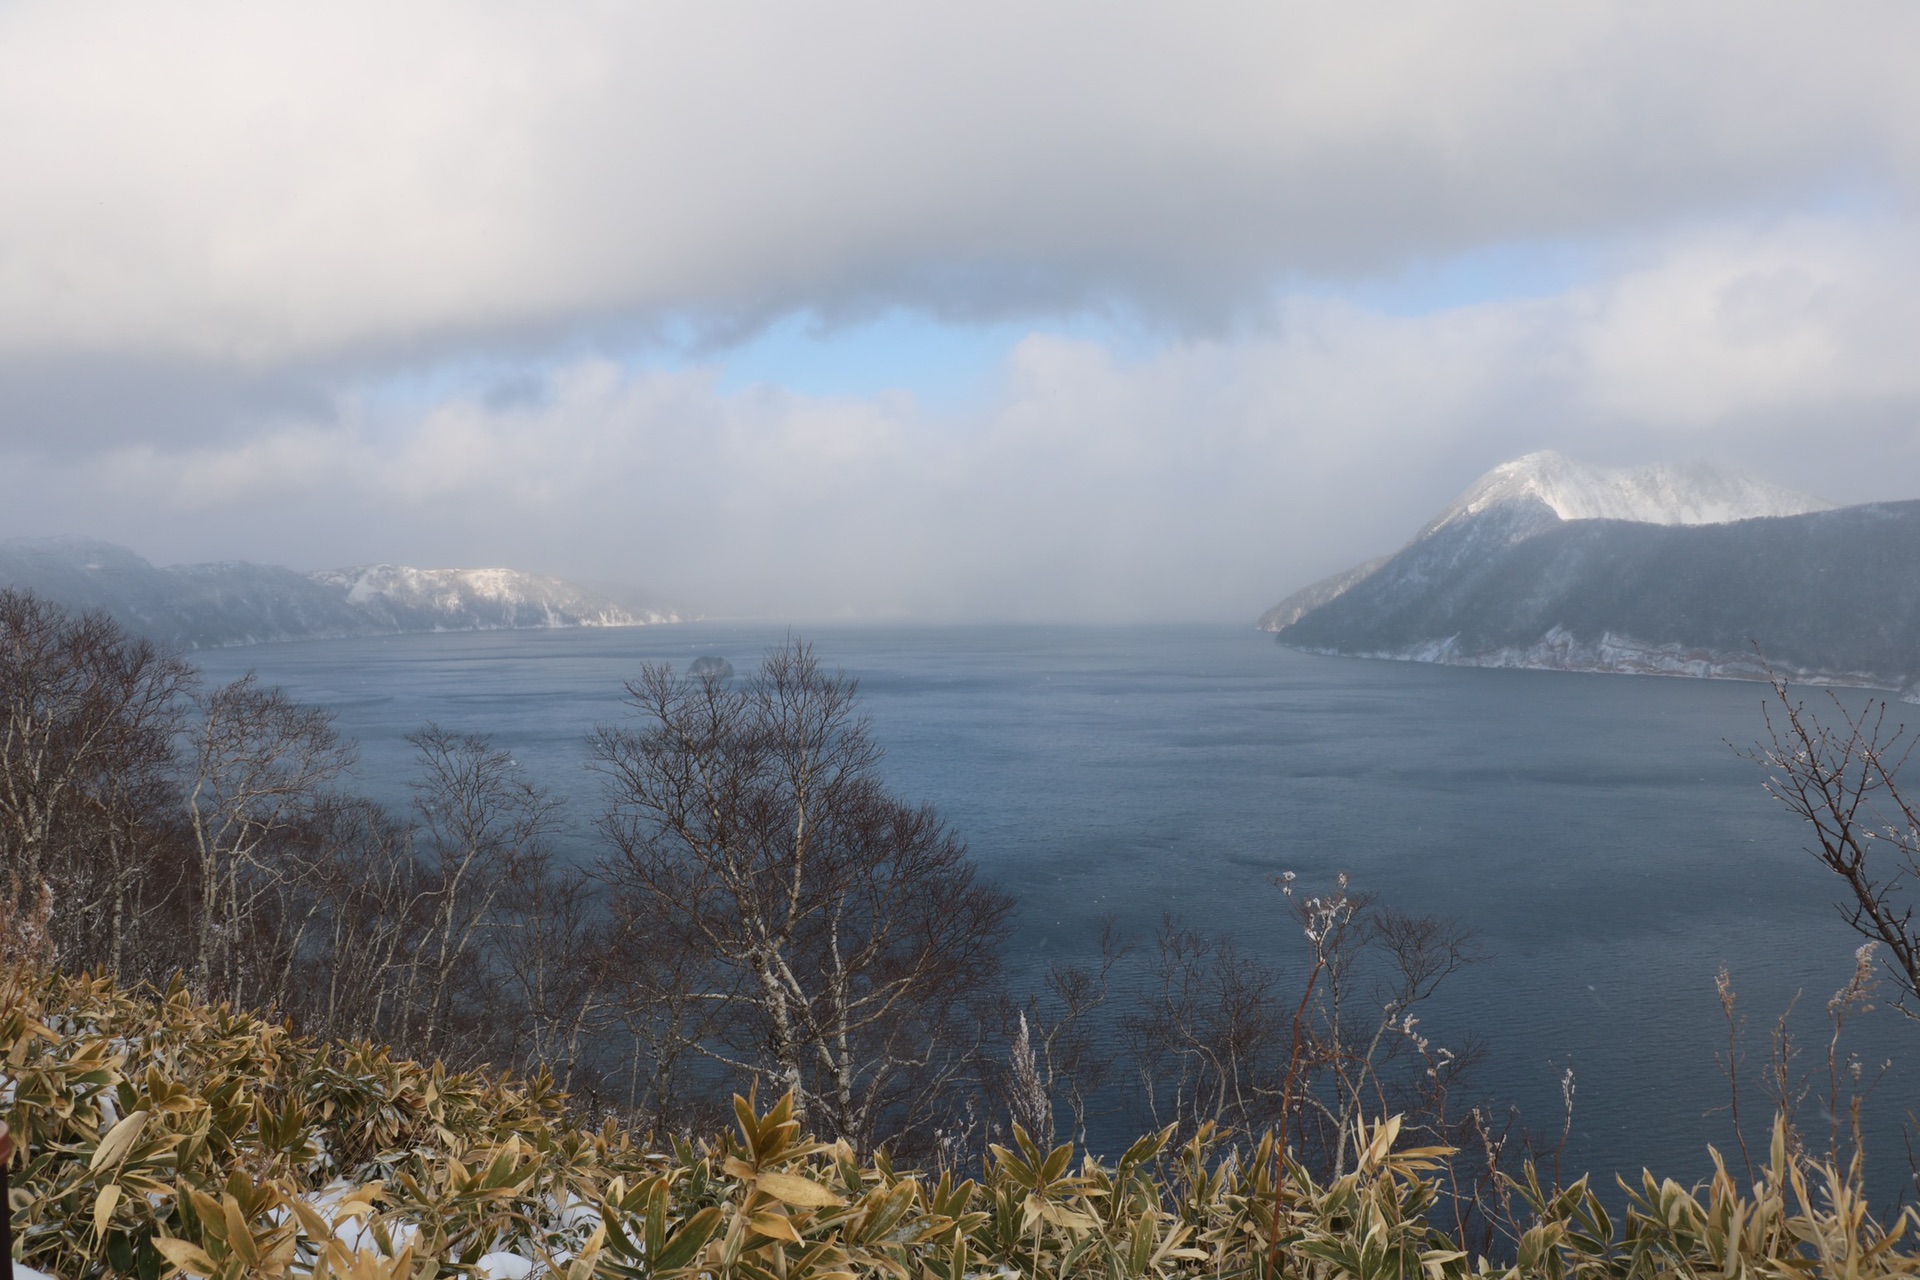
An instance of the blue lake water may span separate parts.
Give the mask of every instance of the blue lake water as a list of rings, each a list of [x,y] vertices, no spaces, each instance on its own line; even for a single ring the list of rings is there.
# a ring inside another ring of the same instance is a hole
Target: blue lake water
[[[1422,1022],[1438,1044],[1477,1034],[1492,1055],[1478,1081],[1541,1132],[1559,1133],[1561,1069],[1574,1067],[1578,1089],[1566,1164],[1610,1177],[1646,1165],[1687,1182],[1707,1171],[1706,1144],[1733,1147],[1717,1055],[1727,1043],[1713,976],[1725,964],[1740,993],[1751,1067],[1765,1061],[1771,1021],[1799,995],[1804,1068],[1822,1073],[1807,1119],[1825,1095],[1825,1001],[1849,976],[1856,939],[1834,910],[1836,884],[1804,853],[1798,825],[1762,791],[1759,769],[1733,752],[1761,735],[1761,685],[1465,669],[1320,658],[1280,649],[1264,634],[1234,628],[811,627],[805,631],[824,661],[858,677],[889,781],[904,798],[934,803],[1021,906],[1013,965],[1017,977],[1092,952],[1104,913],[1146,940],[1168,910],[1289,964],[1301,946],[1270,877],[1289,869],[1317,888],[1342,871],[1392,905],[1453,916],[1479,930],[1490,960],[1451,979]],[[250,647],[196,655],[214,679],[249,670],[333,711],[363,746],[362,788],[403,805],[409,753],[401,737],[424,722],[492,734],[535,776],[570,798],[582,829],[597,804],[582,737],[592,724],[619,718],[621,685],[644,662],[719,654],[747,670],[784,628],[703,624],[626,630],[458,634]],[[1920,1027],[1883,1008],[1850,1027],[1841,1051],[1895,1063],[1869,1101],[1871,1187],[1884,1203],[1906,1182],[1907,1159],[1892,1125],[1920,1095]],[[1763,1113],[1754,1080],[1747,1115]]]

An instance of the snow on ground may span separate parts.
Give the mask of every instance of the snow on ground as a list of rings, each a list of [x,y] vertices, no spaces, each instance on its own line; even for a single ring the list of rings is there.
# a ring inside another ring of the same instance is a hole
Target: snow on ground
[[[1583,640],[1557,625],[1531,645],[1476,651],[1462,650],[1455,635],[1394,648],[1354,651],[1298,646],[1303,652],[1371,659],[1473,667],[1545,670],[1601,674],[1653,675],[1762,681],[1780,675],[1798,685],[1888,689],[1886,680],[1869,672],[1831,672],[1802,668],[1776,661],[1770,662],[1752,653],[1730,653],[1672,643],[1650,643],[1606,631],[1598,641]],[[1920,703],[1920,685],[1900,692],[1903,701]]]

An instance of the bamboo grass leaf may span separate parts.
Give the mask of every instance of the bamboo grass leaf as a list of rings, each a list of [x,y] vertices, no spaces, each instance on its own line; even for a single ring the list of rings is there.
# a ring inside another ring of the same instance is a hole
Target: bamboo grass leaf
[[[147,1124],[150,1114],[143,1109],[127,1115],[112,1127],[96,1147],[88,1166],[90,1171],[97,1172],[120,1162],[136,1143]]]

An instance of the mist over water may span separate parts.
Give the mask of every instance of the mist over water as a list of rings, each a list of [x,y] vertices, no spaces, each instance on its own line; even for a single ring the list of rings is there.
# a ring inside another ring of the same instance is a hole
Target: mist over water
[[[1270,877],[1291,869],[1309,891],[1331,886],[1337,872],[1401,909],[1450,915],[1479,930],[1489,961],[1450,978],[1419,1024],[1438,1046],[1483,1040],[1490,1055],[1476,1085],[1500,1105],[1517,1105],[1534,1134],[1558,1139],[1561,1071],[1573,1067],[1578,1091],[1563,1163],[1604,1185],[1645,1165],[1686,1182],[1706,1173],[1709,1141],[1737,1160],[1721,1066],[1727,1037],[1713,982],[1720,965],[1730,970],[1746,1019],[1748,1141],[1763,1145],[1767,1106],[1757,1087],[1774,1018],[1792,1004],[1816,1087],[1801,1120],[1825,1142],[1826,999],[1850,976],[1856,939],[1833,908],[1835,884],[1803,851],[1799,826],[1762,791],[1760,770],[1734,753],[1762,735],[1762,685],[1451,668],[1320,658],[1277,648],[1267,636],[1242,628],[811,627],[804,632],[825,664],[857,676],[890,783],[904,799],[934,803],[1021,907],[1009,965],[1018,991],[1054,961],[1091,957],[1106,913],[1146,945],[1167,911],[1292,968],[1305,948]],[[534,776],[570,800],[573,849],[588,857],[598,788],[586,767],[586,729],[621,716],[621,683],[644,663],[720,655],[745,674],[785,628],[704,624],[625,630],[451,634],[216,650],[195,657],[214,680],[253,669],[305,701],[328,706],[363,747],[359,787],[403,807],[411,754],[402,737],[426,721],[492,735]],[[1920,1031],[1884,1007],[1850,1025],[1840,1054],[1895,1063],[1868,1102],[1869,1190],[1884,1204],[1906,1183],[1895,1123],[1920,1085],[1911,1061]],[[1113,1145],[1139,1121],[1114,1114],[1094,1129],[1094,1145]]]

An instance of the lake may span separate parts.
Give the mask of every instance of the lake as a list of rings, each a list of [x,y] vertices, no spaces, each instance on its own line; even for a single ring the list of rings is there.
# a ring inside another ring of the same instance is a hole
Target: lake
[[[1799,825],[1762,791],[1760,769],[1734,752],[1762,734],[1763,685],[1457,668],[1313,657],[1280,648],[1261,632],[1227,627],[814,627],[804,632],[825,664],[857,676],[890,783],[903,798],[935,804],[1021,906],[1012,964],[1017,978],[1092,952],[1105,913],[1145,941],[1168,910],[1290,964],[1302,946],[1271,877],[1291,869],[1311,888],[1328,887],[1339,870],[1396,907],[1452,916],[1478,930],[1489,960],[1450,979],[1421,1022],[1439,1045],[1478,1035],[1491,1053],[1478,1082],[1540,1133],[1559,1134],[1561,1071],[1575,1069],[1577,1092],[1566,1164],[1604,1177],[1644,1165],[1688,1182],[1707,1171],[1706,1143],[1733,1149],[1721,1066],[1727,1040],[1713,976],[1725,964],[1740,994],[1750,1070],[1766,1060],[1771,1022],[1798,997],[1804,1068],[1825,1071],[1825,1001],[1849,978],[1856,939],[1834,910],[1836,881],[1803,852]],[[402,805],[410,756],[402,736],[426,721],[494,735],[534,776],[569,798],[582,830],[598,802],[582,739],[590,725],[620,718],[621,685],[642,663],[720,654],[744,672],[785,628],[689,623],[642,629],[473,633],[261,646],[195,655],[216,680],[252,669],[306,701],[327,706],[363,745],[360,787]],[[1883,1008],[1849,1027],[1842,1051],[1895,1062],[1870,1100],[1870,1187],[1883,1203],[1907,1180],[1895,1120],[1920,1092],[1912,1064],[1920,1027]],[[1750,1121],[1765,1115],[1754,1079],[1742,1102]]]

